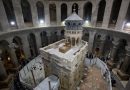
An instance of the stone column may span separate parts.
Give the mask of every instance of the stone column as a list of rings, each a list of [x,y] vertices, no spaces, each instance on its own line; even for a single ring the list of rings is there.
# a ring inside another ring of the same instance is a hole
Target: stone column
[[[125,19],[127,12],[130,0],[122,0],[120,11],[118,17],[116,25],[116,28],[114,29],[118,30],[122,30],[124,25],[123,25],[125,21]]]
[[[49,9],[49,5],[48,1],[45,1],[46,4],[44,4],[45,16],[45,25],[48,26],[50,25],[50,14]]]
[[[88,52],[91,53],[92,53],[94,40],[96,32],[89,31],[89,35],[88,48]]]
[[[83,18],[83,11],[84,3],[80,3],[78,12],[80,17]]]
[[[11,59],[13,63],[16,67],[20,65],[19,64],[16,56],[15,49],[15,47],[12,41],[13,41],[13,38],[11,37],[7,39],[6,39],[9,43],[9,48],[10,46],[9,50],[10,48],[9,52],[10,50]]]
[[[25,26],[23,16],[21,5],[20,3],[22,2],[19,0],[12,0],[12,2],[14,10],[16,21],[18,28],[24,28]]]
[[[43,47],[42,46],[41,41],[40,32],[35,32],[36,41],[38,53],[39,53],[39,48]]]
[[[1,62],[1,57],[0,59],[0,81],[2,81],[6,79],[7,77],[7,73],[4,66],[2,60]]]
[[[127,73],[127,69],[129,68],[130,62],[130,43],[129,46],[126,46],[126,53],[125,60],[124,60],[120,70],[124,73]]]
[[[56,13],[57,25],[61,25],[61,5],[58,1],[56,4]]]
[[[106,0],[106,5],[104,15],[102,26],[104,28],[108,28],[110,17],[112,7],[113,3],[113,0]]]
[[[20,36],[22,40],[23,52],[24,50],[25,58],[27,59],[31,56],[29,44],[28,40],[27,35],[24,35],[24,34]]]
[[[128,80],[130,76],[127,72],[128,69],[130,64],[130,42],[127,47],[126,45],[126,50],[127,50],[125,58],[122,65],[121,66],[120,70],[117,71],[117,73],[120,77],[122,80]]]
[[[1,31],[7,31],[11,28],[10,27],[7,17],[4,7],[2,0],[0,0],[0,24],[3,30]]]
[[[39,25],[38,20],[38,16],[36,4],[35,0],[28,0],[30,4],[31,7],[31,11],[33,24],[34,27],[38,27],[38,23]]]
[[[97,0],[95,4],[94,2],[92,9],[92,13],[91,24],[93,27],[96,27],[97,18],[98,10],[98,5],[99,7]]]
[[[101,35],[100,41],[101,39],[100,46],[100,55],[103,56],[104,48],[105,43],[106,39],[106,35],[102,34],[104,35]]]
[[[49,44],[53,43],[52,42],[52,40],[50,40],[54,38],[51,38],[51,32],[47,31],[48,43]]]
[[[120,39],[116,37],[114,37],[114,41],[112,41],[113,45],[113,47],[110,54],[111,61],[110,59],[107,63],[111,68],[115,68],[116,67],[118,63],[117,62],[117,57],[116,59],[117,55],[117,51],[119,47],[119,41]]]
[[[67,3],[67,16],[70,16],[72,13],[72,3],[68,2],[70,3]]]
[[[113,40],[112,44],[113,42],[113,46],[110,56],[111,54],[111,58],[112,62],[115,62],[113,63],[117,62],[116,57],[119,44],[119,38],[114,38],[114,42]]]

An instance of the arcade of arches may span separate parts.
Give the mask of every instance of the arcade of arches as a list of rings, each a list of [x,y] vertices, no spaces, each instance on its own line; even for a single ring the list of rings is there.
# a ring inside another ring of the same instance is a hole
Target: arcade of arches
[[[63,21],[70,15],[71,15],[74,10],[84,20],[83,31],[83,35],[82,39],[88,42],[88,53],[92,53],[99,57],[109,58],[107,64],[112,71],[119,77],[119,81],[125,82],[124,89],[130,90],[130,79],[129,81],[130,75],[130,0],[68,0],[70,1],[64,0],[9,0],[0,0],[0,59],[1,57],[0,66],[0,83],[8,77],[11,77],[11,75],[17,73],[18,70],[28,62],[34,58],[39,55],[39,48],[46,46],[64,38],[64,26]],[[3,87],[0,84],[0,88],[5,88]]]

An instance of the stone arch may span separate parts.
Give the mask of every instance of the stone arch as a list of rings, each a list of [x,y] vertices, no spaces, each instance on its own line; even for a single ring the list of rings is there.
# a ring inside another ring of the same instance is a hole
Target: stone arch
[[[62,5],[61,3],[61,21],[64,21],[67,17],[67,4],[63,3]]]
[[[78,15],[78,12],[79,8],[78,10],[79,7],[77,3],[74,3],[72,6],[72,12],[73,14],[75,8],[75,11]]]
[[[98,12],[97,19],[97,26],[102,26],[102,25],[104,14],[105,9],[106,5],[106,1],[105,0],[101,0],[99,4]]]
[[[114,0],[113,3],[113,4],[112,8],[109,22],[109,26],[107,27],[114,28],[115,28],[116,23],[118,18],[118,13],[119,15],[120,8],[122,1],[123,0]]]
[[[54,4],[49,4],[50,17],[50,21],[52,22],[56,22],[56,5]]]
[[[91,21],[92,9],[92,3],[91,2],[87,2],[84,6],[84,11],[83,18],[84,20],[88,20]]]
[[[48,44],[48,39],[46,31],[42,31],[40,34],[41,38],[42,47],[49,45]]]
[[[3,61],[5,68],[9,67],[10,64],[10,68],[14,67],[14,64],[12,60],[10,49],[9,44],[6,40],[1,40],[0,43],[0,50],[2,51],[1,56],[1,60]]]
[[[15,53],[19,63],[23,63],[21,62],[25,59],[25,55],[23,50],[22,39],[20,37],[16,36],[13,38],[13,42],[15,46]]]
[[[11,22],[15,22],[16,24],[16,17],[15,19],[14,9],[12,4],[12,0],[2,0],[5,10],[7,17],[8,21],[10,24],[11,26]],[[15,24],[15,26],[16,26],[16,25]]]
[[[28,36],[28,40],[31,54],[32,57],[34,57],[38,55],[37,47],[35,35],[32,33],[31,32]]]
[[[39,0],[36,4],[37,8],[38,18],[40,20],[44,20],[45,19],[44,10],[44,6],[42,2],[40,1]]]
[[[21,0],[21,6],[23,15],[24,23],[28,26],[32,26],[33,25],[32,22],[32,17],[31,8],[29,3],[28,0]]]

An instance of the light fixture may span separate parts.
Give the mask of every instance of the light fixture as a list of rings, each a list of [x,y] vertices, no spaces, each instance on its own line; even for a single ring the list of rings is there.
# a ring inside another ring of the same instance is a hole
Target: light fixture
[[[88,19],[87,21],[86,19],[85,23],[89,23]]]
[[[130,22],[127,22],[126,25],[128,27],[130,27]]]
[[[45,20],[41,19],[39,20],[40,24],[43,24],[45,22],[43,21]]]
[[[16,24],[14,23],[16,22],[12,21],[9,23],[13,26]]]

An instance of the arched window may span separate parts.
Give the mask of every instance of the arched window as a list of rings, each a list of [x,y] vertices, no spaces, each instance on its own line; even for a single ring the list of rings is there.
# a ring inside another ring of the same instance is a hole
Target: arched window
[[[89,2],[85,4],[84,9],[84,20],[88,20],[91,21],[92,8],[92,3]]]
[[[122,1],[123,0],[114,0],[111,13],[109,23],[109,27],[113,28],[114,27],[115,27],[117,20],[120,9],[120,8]]]
[[[39,20],[44,20],[44,6],[42,2],[38,1],[36,4],[37,7],[38,17]]]
[[[55,4],[51,4],[49,5],[50,17],[50,21],[52,22],[56,22],[56,5]]]
[[[66,4],[62,4],[61,7],[61,21],[64,21],[67,17],[67,5]]]
[[[106,3],[106,1],[105,0],[101,0],[99,4],[98,12],[97,19],[97,26],[101,26],[103,20],[104,14]]]
[[[127,10],[126,19],[127,22],[130,22],[130,3],[129,6]]]
[[[29,46],[30,48],[31,56],[34,57],[38,55],[37,46],[35,36],[33,33],[30,33],[28,37]]]
[[[12,2],[12,0],[2,0],[3,2],[3,3],[8,20],[9,23],[11,24],[9,25],[16,26],[16,21],[13,7]]]
[[[32,26],[32,17],[30,5],[28,1],[26,0],[21,0],[21,4],[22,10],[24,21],[25,22],[27,26]]]
[[[72,11],[73,13],[75,8],[75,11],[78,15],[78,8],[79,8],[77,3],[74,3],[72,6]]]
[[[127,30],[128,29],[129,31],[130,27],[130,3],[129,6],[127,10],[127,13],[125,19],[125,24],[124,22],[125,26],[124,24],[124,30]]]

